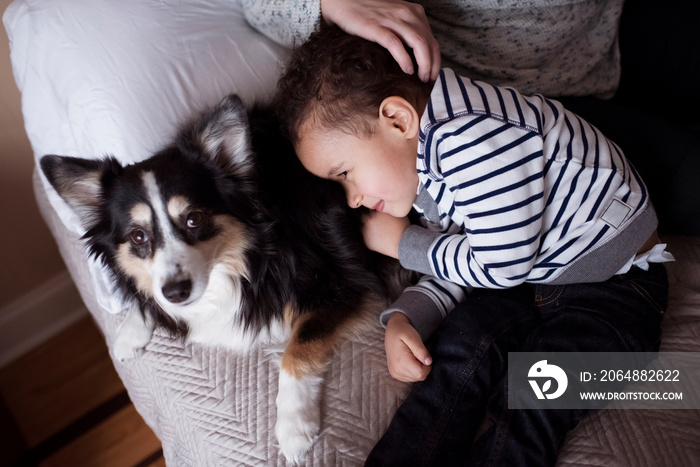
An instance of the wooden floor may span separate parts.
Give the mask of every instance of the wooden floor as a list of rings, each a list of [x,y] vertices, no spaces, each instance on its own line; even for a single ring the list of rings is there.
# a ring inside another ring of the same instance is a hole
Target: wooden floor
[[[103,337],[88,316],[57,336],[0,370],[0,466],[85,467],[152,467],[165,465],[160,442],[134,409],[109,357]]]

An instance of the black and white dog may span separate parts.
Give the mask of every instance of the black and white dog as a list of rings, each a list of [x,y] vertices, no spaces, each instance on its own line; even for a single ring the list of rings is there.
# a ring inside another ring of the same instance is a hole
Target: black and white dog
[[[112,272],[118,288],[133,305],[118,332],[112,351],[121,360],[137,356],[150,340],[155,325],[165,326],[175,336],[185,336],[190,341],[245,351],[260,345],[286,345],[282,354],[275,431],[283,454],[289,459],[299,459],[312,444],[320,429],[319,391],[323,372],[338,341],[354,330],[387,301],[401,285],[381,278],[378,262],[363,246],[358,213],[348,208],[341,186],[312,176],[299,163],[290,144],[281,137],[276,123],[265,110],[248,114],[237,96],[229,96],[213,109],[184,127],[171,145],[142,162],[124,167],[113,158],[94,160],[48,155],[41,158],[41,167],[49,182],[79,217],[86,231],[84,237],[90,253],[101,260]]]

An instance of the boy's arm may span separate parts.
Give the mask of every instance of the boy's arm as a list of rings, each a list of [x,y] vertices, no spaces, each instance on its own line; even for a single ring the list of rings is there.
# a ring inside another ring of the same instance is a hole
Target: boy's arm
[[[419,334],[423,341],[427,340],[447,314],[459,303],[464,300],[468,292],[468,288],[460,286],[451,282],[437,279],[431,276],[425,275],[420,279],[416,285],[406,288],[400,297],[380,315],[380,322],[385,328],[393,312],[401,313],[405,315]]]
[[[430,372],[432,359],[420,336],[404,314],[396,312],[391,315],[387,324],[385,338],[385,347],[388,370],[392,377],[403,382],[414,382],[424,380]]]
[[[466,289],[425,275],[415,286],[407,288],[399,299],[380,316],[380,321],[386,328],[385,347],[389,372],[395,379],[406,382],[423,381],[430,371],[432,360],[423,340],[427,339],[450,310],[465,297]]]
[[[367,248],[371,250],[396,259],[399,259],[399,243],[404,231],[411,225],[408,217],[399,218],[383,212],[370,211],[363,217],[362,232],[364,242]]]
[[[508,121],[476,115],[463,115],[436,129],[426,138],[425,159],[432,178],[443,182],[451,195],[451,216],[463,232],[447,234],[411,225],[402,233],[398,250],[400,263],[406,268],[464,285],[488,288],[502,288],[515,286],[525,281],[535,262],[540,246],[545,206],[543,138],[535,129],[515,125]]]

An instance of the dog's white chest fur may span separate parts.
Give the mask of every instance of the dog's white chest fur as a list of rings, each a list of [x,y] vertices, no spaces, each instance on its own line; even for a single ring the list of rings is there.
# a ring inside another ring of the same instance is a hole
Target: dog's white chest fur
[[[218,264],[212,270],[206,290],[200,299],[191,305],[181,306],[166,304],[163,308],[174,318],[180,319],[187,323],[189,328],[188,341],[211,345],[223,346],[238,352],[247,352],[254,348],[279,345],[287,341],[289,337],[288,328],[279,320],[272,321],[269,326],[260,331],[251,328],[246,329],[241,318],[242,291],[240,278],[234,275],[235,271],[225,264]]]
[[[179,307],[178,314],[180,319],[187,320],[190,330],[187,341],[210,345],[217,345],[243,353],[258,347],[276,347],[279,351],[289,338],[289,328],[280,320],[274,321],[263,330],[246,329],[241,325],[240,314],[241,298],[240,281],[232,281],[225,268],[214,267],[207,291],[195,306]],[[278,397],[276,401],[278,410],[275,432],[282,452],[289,461],[298,462],[317,437],[320,427],[320,389],[323,378],[316,376],[297,378],[280,369]],[[140,355],[151,338],[154,327],[153,320],[144,319],[137,307],[131,308],[118,331],[113,350],[115,357],[122,361]]]

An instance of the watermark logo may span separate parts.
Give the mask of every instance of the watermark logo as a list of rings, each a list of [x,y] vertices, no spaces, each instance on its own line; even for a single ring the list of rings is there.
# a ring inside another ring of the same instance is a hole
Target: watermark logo
[[[555,399],[559,397],[565,392],[568,385],[568,379],[566,373],[558,366],[552,364],[548,364],[546,360],[540,360],[531,367],[528,373],[529,382],[538,399]],[[552,380],[556,381],[556,387],[552,393],[548,392],[552,389]]]
[[[700,352],[508,352],[508,409],[599,409],[604,407],[611,409],[700,409]]]

